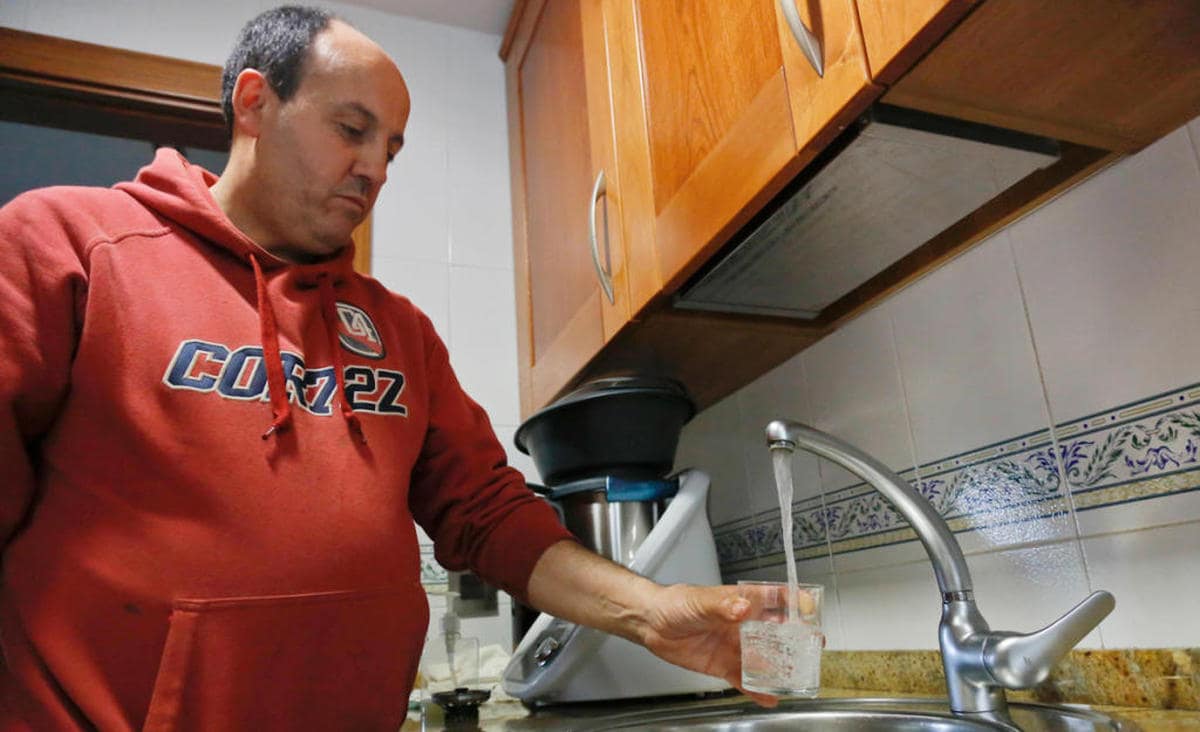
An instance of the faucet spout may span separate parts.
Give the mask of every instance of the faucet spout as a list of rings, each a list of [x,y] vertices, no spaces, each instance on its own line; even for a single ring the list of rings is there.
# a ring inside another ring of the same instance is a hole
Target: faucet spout
[[[929,502],[905,481],[877,460],[836,437],[799,423],[785,420],[774,420],[766,428],[768,443],[771,448],[792,450],[799,447],[833,461],[864,480],[885,496],[914,529],[923,545],[933,566],[944,601],[966,599],[972,591],[970,573],[960,548],[945,522]]]

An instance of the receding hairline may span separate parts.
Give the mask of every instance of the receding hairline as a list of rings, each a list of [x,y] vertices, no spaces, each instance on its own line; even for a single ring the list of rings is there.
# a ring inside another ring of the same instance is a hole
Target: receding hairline
[[[407,82],[395,61],[379,44],[350,24],[333,17],[328,26],[316,34],[303,60],[300,75],[300,84],[314,74],[336,72],[350,67],[380,64],[386,65],[388,71],[393,72],[403,91],[406,106],[412,103]],[[370,56],[353,60],[346,58],[353,49],[339,46],[338,42],[353,38],[351,42],[358,44],[360,49],[368,49]],[[337,37],[347,31],[348,35]]]
[[[373,39],[352,25],[335,16],[331,18],[328,24],[313,36],[312,42],[305,55],[304,61],[306,65],[311,62],[318,51],[323,48],[335,58],[339,56],[339,50],[336,45],[332,45],[339,36],[344,40],[351,40],[370,50],[377,60],[385,62],[403,78],[398,66],[385,49]]]

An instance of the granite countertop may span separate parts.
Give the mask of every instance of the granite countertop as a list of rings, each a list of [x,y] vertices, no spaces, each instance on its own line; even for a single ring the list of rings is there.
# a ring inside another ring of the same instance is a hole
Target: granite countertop
[[[1060,663],[1045,682],[1030,690],[1007,694],[1011,702],[1083,705],[1149,732],[1200,731],[1200,648],[1075,650]],[[938,651],[827,651],[822,654],[822,698],[868,697],[873,698],[944,698],[946,688]],[[478,725],[449,728],[468,731],[489,732],[528,730],[575,730],[587,722],[627,712],[664,710],[670,708],[690,709],[737,704],[743,697],[735,695],[713,699],[637,700],[559,706],[531,712],[518,702],[494,700],[482,706]],[[445,729],[439,709],[432,704],[423,727],[420,713],[411,713],[402,730],[436,732]]]
[[[445,725],[436,706],[429,711],[423,726],[419,715],[413,713],[402,728],[402,732],[498,732],[539,731],[570,732],[576,729],[585,721],[595,721],[608,716],[640,711],[654,711],[667,708],[692,709],[737,704],[742,697],[736,695],[705,700],[656,702],[650,701],[634,701],[570,705],[546,708],[532,713],[517,701],[490,702],[481,708],[480,721],[474,725]],[[1200,711],[1170,710],[1093,704],[1090,708],[1149,732],[1200,731]],[[888,691],[832,688],[822,690],[820,698],[866,697],[871,698],[914,698],[928,695]]]

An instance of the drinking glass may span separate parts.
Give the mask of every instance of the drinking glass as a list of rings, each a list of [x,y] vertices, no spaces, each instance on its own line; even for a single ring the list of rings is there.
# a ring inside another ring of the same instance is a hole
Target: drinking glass
[[[740,624],[742,671],[742,686],[748,690],[779,696],[815,697],[820,689],[820,658],[825,639],[821,627],[821,612],[824,586],[811,584],[797,584],[790,593],[787,582],[739,581],[739,591],[751,604],[751,612]]]

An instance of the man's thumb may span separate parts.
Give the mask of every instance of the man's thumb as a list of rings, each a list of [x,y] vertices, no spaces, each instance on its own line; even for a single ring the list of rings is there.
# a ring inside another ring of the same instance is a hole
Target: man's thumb
[[[726,618],[731,621],[739,621],[744,618],[750,607],[749,601],[739,595],[735,595],[725,599],[723,603]]]

